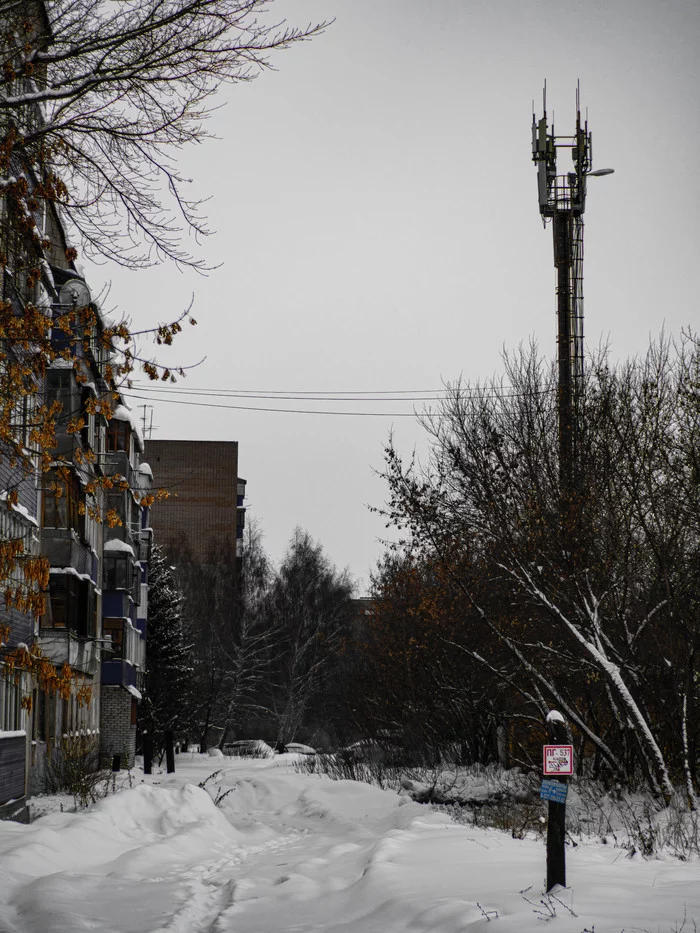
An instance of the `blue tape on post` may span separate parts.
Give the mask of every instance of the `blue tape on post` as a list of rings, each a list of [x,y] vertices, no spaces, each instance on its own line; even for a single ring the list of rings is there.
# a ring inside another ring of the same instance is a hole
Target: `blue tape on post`
[[[555,802],[565,804],[568,790],[568,785],[564,783],[554,780],[543,780],[541,784],[540,795],[541,799]]]

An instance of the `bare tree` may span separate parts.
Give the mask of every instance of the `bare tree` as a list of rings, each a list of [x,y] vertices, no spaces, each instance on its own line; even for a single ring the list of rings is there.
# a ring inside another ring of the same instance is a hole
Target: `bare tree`
[[[314,542],[306,531],[296,528],[285,557],[271,586],[267,604],[268,618],[277,631],[274,647],[275,655],[271,669],[271,678],[267,692],[269,709],[277,725],[277,742],[283,745],[292,740],[304,724],[311,706],[318,697],[350,614],[352,585],[346,572],[338,573],[323,552],[322,546]]]
[[[191,257],[181,242],[181,225],[200,235],[206,233],[199,202],[186,195],[187,182],[176,165],[182,146],[199,143],[207,134],[203,123],[211,109],[213,95],[222,83],[248,82],[269,65],[269,55],[320,33],[326,24],[291,27],[271,18],[271,0],[44,0],[0,0],[0,188],[23,186],[16,165],[35,176],[32,195],[34,203],[57,203],[78,232],[87,251],[132,267],[148,265],[165,258],[200,267],[203,261]]]
[[[454,646],[513,683],[541,710],[554,702],[568,717],[585,747],[618,776],[629,779],[641,771],[654,791],[669,798],[674,782],[684,779],[692,805],[696,797],[692,778],[698,755],[693,724],[697,702],[697,639],[700,632],[700,535],[698,526],[699,344],[687,336],[675,347],[665,340],[651,347],[646,357],[613,369],[604,354],[591,362],[581,401],[581,429],[576,488],[562,511],[556,443],[556,380],[533,348],[506,359],[507,392],[498,384],[479,387],[452,385],[440,410],[423,419],[433,441],[430,465],[405,467],[390,445],[387,472],[391,493],[390,518],[407,529],[411,539],[460,573],[452,573],[452,585],[464,594],[489,636],[507,649],[513,663],[506,668],[488,661],[480,645],[461,638]]]
[[[203,751],[211,744],[218,744],[223,731],[222,712],[226,708],[230,673],[229,649],[233,633],[235,609],[235,576],[228,549],[224,554],[212,547],[205,555],[195,555],[186,548],[169,556],[177,566],[177,579],[183,595],[183,612],[192,649],[193,674],[191,724],[194,733]]]
[[[275,629],[266,610],[266,601],[271,579],[269,562],[264,550],[259,527],[254,520],[247,522],[243,544],[241,569],[237,579],[227,551],[212,550],[202,557],[183,552],[177,555],[178,574],[184,597],[183,611],[186,617],[193,648],[193,679],[191,721],[202,749],[213,743],[221,746],[252,717],[264,716],[263,687],[269,680],[271,665],[275,656]]]
[[[230,636],[223,644],[223,657],[227,668],[226,689],[220,717],[222,726],[220,744],[221,748],[231,733],[237,731],[246,720],[264,712],[264,706],[261,702],[261,694],[275,656],[276,629],[266,612],[266,601],[272,577],[270,565],[262,544],[262,532],[258,523],[253,519],[247,522],[244,534],[241,570],[236,597],[236,609]]]
[[[199,203],[186,195],[187,182],[176,166],[182,147],[206,138],[204,122],[221,84],[249,81],[269,65],[269,55],[321,32],[323,24],[293,29],[272,18],[269,0],[0,0],[0,371],[0,468],[4,508],[17,514],[22,491],[35,488],[35,472],[58,468],[81,476],[86,495],[80,506],[98,520],[102,492],[121,480],[91,469],[97,453],[77,441],[95,418],[99,424],[112,418],[116,391],[136,367],[153,379],[175,380],[175,373],[140,355],[134,339],[145,332],[103,319],[75,262],[79,245],[87,254],[137,268],[165,259],[200,268],[204,265],[183,246],[184,234],[206,234]],[[0,579],[7,607],[38,616],[43,612],[49,565],[38,553],[31,523],[0,537]],[[73,369],[79,404],[66,403],[47,383],[50,369]],[[170,344],[189,316],[189,308],[177,318],[154,327],[156,342]],[[75,439],[68,452],[58,449],[57,429]],[[0,626],[0,649],[10,633],[7,625]]]
[[[504,651],[499,645],[486,647],[482,622],[453,580],[462,576],[463,569],[448,559],[444,552],[438,557],[418,548],[398,547],[381,560],[372,576],[372,604],[354,639],[351,709],[361,735],[379,741],[386,737],[394,751],[400,747],[409,760],[435,763],[445,757],[458,757],[463,763],[494,761],[499,753],[497,738],[499,726],[508,715],[522,720],[522,696],[507,702],[508,686],[495,681],[483,664],[471,657],[467,651],[479,649],[492,666],[503,669]]]

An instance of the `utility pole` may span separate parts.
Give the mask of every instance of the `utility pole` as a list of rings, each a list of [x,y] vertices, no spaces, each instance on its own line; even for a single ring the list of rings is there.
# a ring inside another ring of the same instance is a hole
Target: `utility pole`
[[[587,120],[582,123],[580,109],[580,90],[576,90],[576,123],[574,135],[565,136],[556,135],[553,124],[547,123],[546,82],[543,94],[543,116],[537,121],[533,112],[532,135],[532,157],[537,167],[539,208],[544,224],[552,223],[557,303],[558,426],[560,486],[563,512],[570,513],[579,480],[578,467],[580,438],[579,425],[579,404],[583,381],[584,328],[583,301],[583,244],[586,183],[589,176],[610,174],[613,169],[592,170],[592,142]],[[564,149],[570,150],[573,164],[571,170],[558,175],[557,154]]]

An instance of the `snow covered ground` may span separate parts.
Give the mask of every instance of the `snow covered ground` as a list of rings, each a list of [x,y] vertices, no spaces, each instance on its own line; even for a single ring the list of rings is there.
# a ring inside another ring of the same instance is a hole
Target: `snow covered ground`
[[[223,759],[180,755],[175,775],[135,776],[134,786],[104,799],[86,812],[51,812],[29,826],[0,822],[0,931],[12,933],[75,933],[89,929],[109,933],[262,933],[326,931],[333,933],[532,933],[543,930],[561,933],[693,933],[700,920],[700,864],[670,859],[629,859],[624,850],[592,842],[567,850],[568,889],[558,891],[555,898],[544,897],[545,849],[538,839],[515,840],[502,832],[466,827],[405,797],[364,784],[296,773],[290,754],[267,760]],[[225,769],[203,789],[196,786],[219,767]],[[230,791],[217,808],[211,798]]]

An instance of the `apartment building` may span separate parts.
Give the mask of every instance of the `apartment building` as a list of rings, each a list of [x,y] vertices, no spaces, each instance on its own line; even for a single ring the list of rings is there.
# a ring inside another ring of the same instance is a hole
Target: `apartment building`
[[[146,443],[148,460],[158,478],[158,485],[168,491],[169,497],[158,505],[158,539],[160,544],[174,561],[183,560],[201,564],[211,562],[235,565],[237,551],[238,503],[238,442],[232,441],[150,440]]]
[[[191,620],[196,621],[196,607],[193,603],[192,581],[196,578],[199,567],[215,571],[218,578],[224,582],[222,600],[234,602],[240,569],[242,543],[245,524],[245,502],[246,480],[238,476],[238,443],[234,441],[149,440],[147,444],[147,456],[157,478],[158,486],[168,491],[168,498],[157,505],[158,541],[178,570],[184,593],[186,609]]]
[[[80,752],[108,764],[117,754],[125,765],[134,764],[136,708],[144,677],[147,606],[147,571],[151,537],[150,510],[141,500],[150,493],[151,471],[142,461],[143,443],[136,421],[109,376],[113,368],[116,350],[104,336],[104,325],[83,280],[65,270],[54,269],[54,279],[63,281],[52,313],[61,319],[69,302],[91,304],[95,311],[94,323],[77,334],[57,326],[51,333],[55,351],[69,345],[69,366],[60,354],[46,372],[44,395],[47,404],[58,402],[62,411],[56,422],[56,445],[51,469],[40,474],[40,549],[50,563],[47,607],[39,622],[38,648],[57,668],[70,667],[72,683],[66,694],[34,688],[32,735],[32,790],[42,791],[50,784],[56,759],[79,743]],[[97,404],[109,399],[108,409]]]
[[[137,704],[141,698],[145,671],[148,600],[148,567],[152,542],[149,507],[141,503],[150,494],[152,482],[151,468],[143,459],[143,440],[134,413],[122,402],[114,408],[108,429],[104,465],[110,476],[119,478],[106,496],[107,513],[118,522],[106,526],[103,556],[102,632],[103,640],[101,671],[101,718],[100,751],[103,762],[113,761],[117,755],[122,766],[132,767],[135,753]]]

